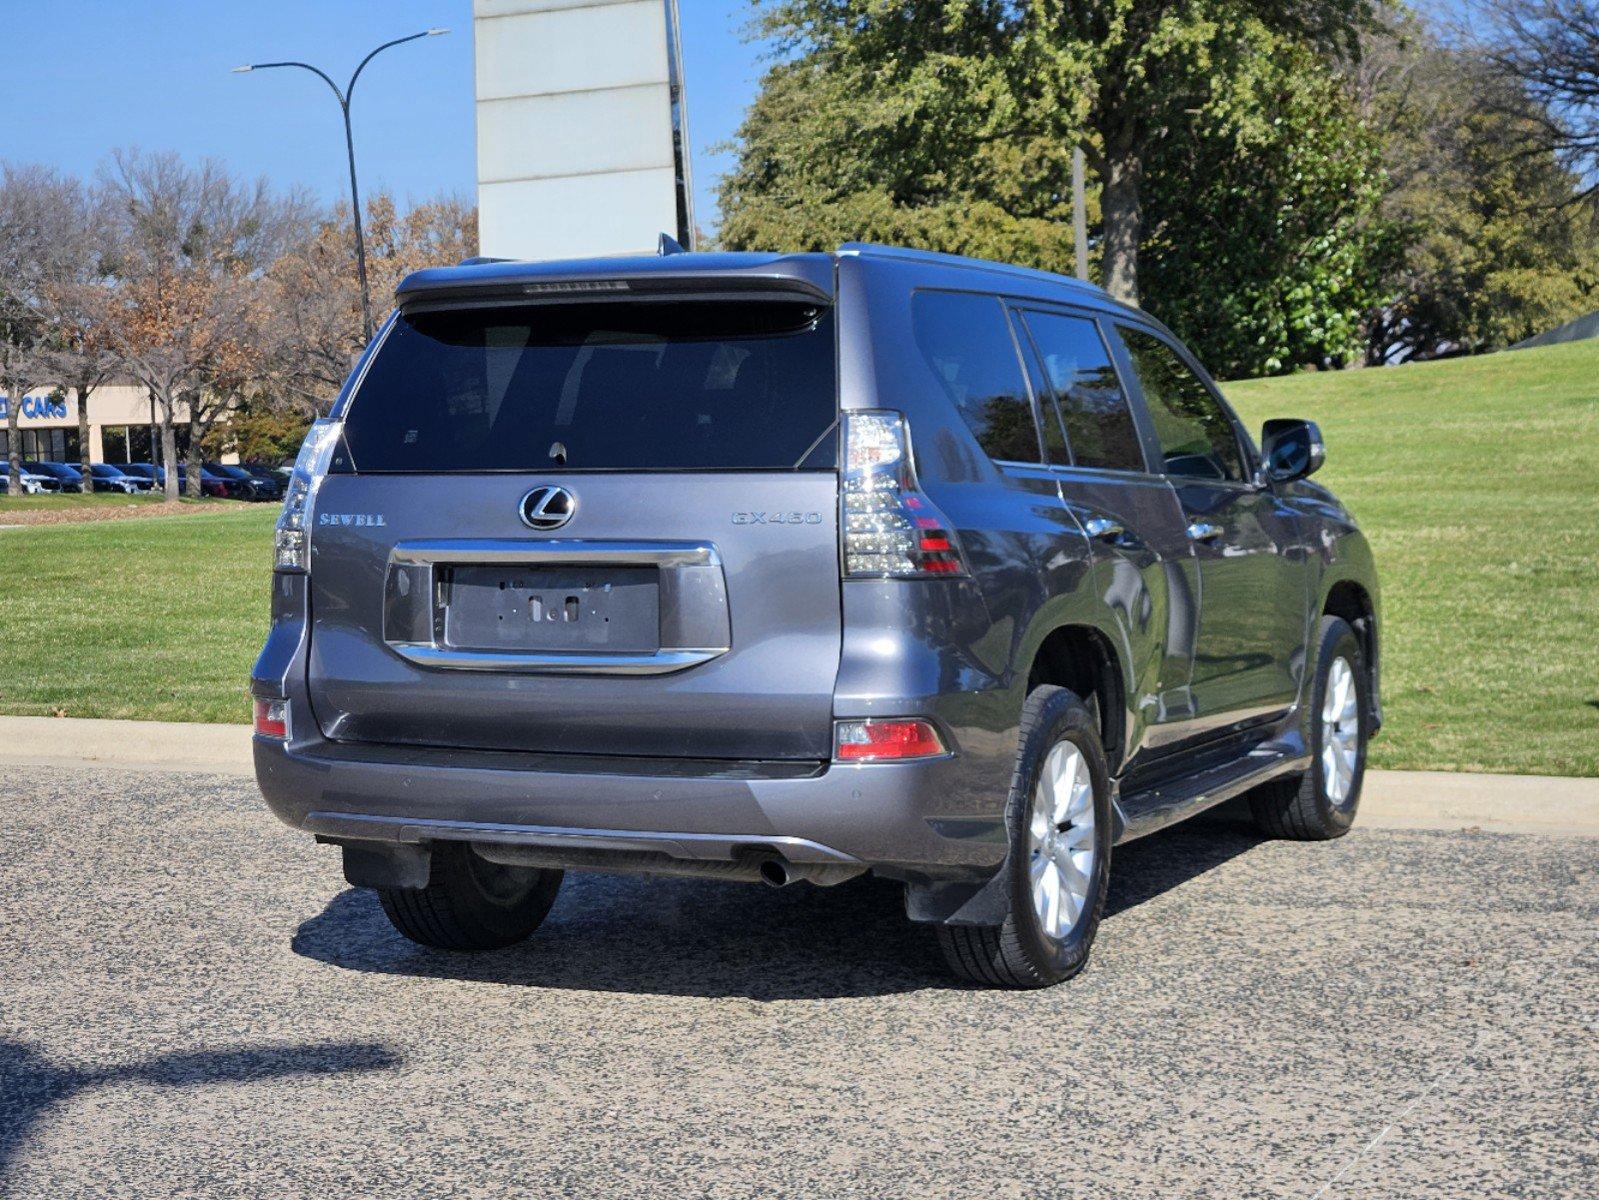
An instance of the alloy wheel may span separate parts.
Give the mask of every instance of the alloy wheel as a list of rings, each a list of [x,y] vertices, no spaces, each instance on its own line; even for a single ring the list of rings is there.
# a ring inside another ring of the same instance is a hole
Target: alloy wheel
[[[1053,747],[1045,759],[1033,795],[1029,820],[1029,885],[1034,911],[1043,934],[1056,941],[1066,938],[1087,907],[1095,866],[1096,843],[1093,783],[1086,758],[1074,743],[1064,740]]]
[[[1328,798],[1336,805],[1342,805],[1348,798],[1352,788],[1359,749],[1360,735],[1359,701],[1353,670],[1345,657],[1334,658],[1328,672],[1321,712],[1322,736],[1321,762],[1323,782]]]

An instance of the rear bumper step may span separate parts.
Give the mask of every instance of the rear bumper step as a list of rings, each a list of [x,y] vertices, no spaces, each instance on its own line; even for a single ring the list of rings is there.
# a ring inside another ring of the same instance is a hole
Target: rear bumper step
[[[1003,826],[986,796],[965,785],[959,756],[893,763],[840,763],[641,759],[475,752],[330,743],[314,738],[288,744],[257,736],[254,746],[257,779],[268,805],[283,822],[331,841],[394,849],[448,840],[520,852],[519,862],[650,872],[656,864],[754,864],[776,858],[799,867],[879,868],[897,874],[973,877],[992,872],[1005,857]]]
[[[732,861],[772,852],[792,863],[859,865],[855,857],[805,838],[752,834],[708,834],[534,826],[450,820],[422,820],[400,817],[318,811],[307,814],[302,828],[328,840],[374,840],[410,843],[438,840],[569,850],[592,850],[665,855],[680,860]]]

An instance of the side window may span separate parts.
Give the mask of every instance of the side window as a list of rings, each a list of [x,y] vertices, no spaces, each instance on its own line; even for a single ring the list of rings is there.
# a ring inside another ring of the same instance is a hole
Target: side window
[[[981,446],[992,459],[1034,463],[1041,461],[1038,434],[1015,346],[1003,307],[997,298],[957,293],[917,292],[912,300],[912,326],[918,349]]]
[[[1093,320],[1030,310],[1025,317],[1040,355],[1077,466],[1134,471],[1146,471],[1142,449],[1127,398],[1120,385],[1107,348]]]
[[[1236,428],[1203,382],[1185,365],[1172,348],[1149,333],[1127,326],[1119,327],[1143,390],[1161,448],[1167,474],[1220,480],[1241,481],[1246,477]]]

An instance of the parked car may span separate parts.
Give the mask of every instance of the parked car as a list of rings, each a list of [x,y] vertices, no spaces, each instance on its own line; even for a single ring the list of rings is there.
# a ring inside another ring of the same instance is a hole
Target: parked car
[[[27,461],[23,465],[28,472],[54,480],[61,492],[82,493],[86,491],[82,474],[79,468],[64,463],[54,462]]]
[[[150,480],[153,488],[164,489],[167,474],[163,467],[147,463],[114,464],[125,473]],[[207,470],[202,465],[201,488],[203,496],[222,498],[229,496],[230,492],[228,480]],[[185,466],[180,465],[177,470],[178,490],[180,495],[187,494]]]
[[[208,470],[202,464],[201,471],[201,496],[216,498],[228,498],[234,493],[229,480]],[[179,493],[187,495],[187,467],[181,465],[177,468]]]
[[[394,927],[426,946],[485,951],[524,939],[544,920],[567,868],[830,885],[868,872],[904,883],[909,918],[933,924],[952,970],[984,985],[1033,988],[1066,979],[1084,965],[1105,905],[1113,847],[1240,795],[1269,836],[1317,840],[1347,832],[1360,799],[1368,739],[1380,728],[1378,584],[1369,545],[1333,493],[1309,480],[1325,458],[1321,433],[1308,420],[1267,421],[1258,447],[1190,352],[1156,320],[1075,279],[909,250],[849,244],[833,255],[675,254],[648,261],[471,264],[410,275],[372,357],[306,438],[278,526],[271,631],[253,671],[256,776],[269,806],[289,825],[341,846],[348,881],[375,889]]]
[[[152,489],[160,489],[164,484],[165,477],[162,468],[150,463],[116,463],[110,465],[123,473],[126,477],[145,480]]]
[[[23,494],[27,495],[58,492],[61,490],[59,481],[51,477],[38,475],[24,468],[20,476]],[[0,493],[9,494],[9,469],[0,469]]]
[[[282,485],[275,478],[251,471],[241,466],[217,463],[205,463],[205,469],[225,482],[235,498],[252,501],[275,501],[282,499]]]
[[[103,462],[91,464],[91,471],[93,487],[96,492],[118,492],[126,494],[142,494],[151,490],[154,485],[150,479],[136,475],[130,475],[112,464]]]

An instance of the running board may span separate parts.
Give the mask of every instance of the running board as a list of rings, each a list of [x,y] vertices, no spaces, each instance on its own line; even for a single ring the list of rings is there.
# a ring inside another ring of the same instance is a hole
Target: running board
[[[1115,804],[1116,844],[1127,842],[1153,833],[1280,776],[1308,769],[1312,757],[1297,729],[1276,740],[1261,744],[1240,758],[1204,770],[1195,775],[1164,782],[1141,791],[1119,795]]]

